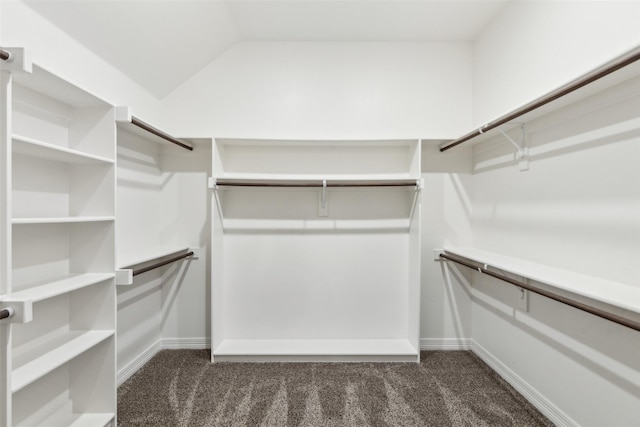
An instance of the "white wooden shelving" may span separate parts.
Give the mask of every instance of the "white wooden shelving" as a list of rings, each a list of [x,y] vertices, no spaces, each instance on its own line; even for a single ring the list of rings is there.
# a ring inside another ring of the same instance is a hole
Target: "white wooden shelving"
[[[362,141],[329,141],[216,139],[213,146],[213,175],[209,184],[213,190],[212,215],[212,361],[246,360],[419,361],[419,273],[420,163],[420,142],[416,140]]]
[[[4,328],[11,328],[10,340],[2,340],[2,371],[8,374],[2,378],[2,409],[0,413],[0,427],[14,427],[65,425],[115,426],[116,401],[115,394],[115,115],[113,107],[37,66],[19,69],[2,68],[2,133],[3,157],[2,227],[8,238],[3,249],[10,255],[2,258],[1,272],[4,285],[0,290],[0,305],[14,307],[16,314]],[[17,57],[24,58],[23,50],[17,48]]]
[[[583,297],[631,312],[640,314],[640,288],[628,285],[553,267],[546,265],[474,248],[465,247],[445,248],[445,252],[483,264],[491,266],[499,271],[514,274],[550,287],[555,290],[562,291],[575,296]]]

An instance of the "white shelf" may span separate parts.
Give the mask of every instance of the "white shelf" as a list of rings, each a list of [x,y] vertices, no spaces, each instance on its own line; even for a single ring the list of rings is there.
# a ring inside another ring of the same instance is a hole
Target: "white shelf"
[[[19,154],[42,159],[73,164],[114,164],[113,160],[103,157],[71,149],[57,145],[14,134],[12,135],[13,145],[13,152]]]
[[[116,220],[114,216],[70,216],[68,217],[52,217],[30,218],[13,218],[12,223],[17,225],[20,224],[47,224],[70,223],[102,222],[112,221]]]
[[[101,427],[105,426],[111,422],[115,417],[115,413],[85,413],[83,414],[73,414],[73,419],[68,421],[70,421],[69,427]]]
[[[132,252],[126,252],[118,255],[118,269],[123,269],[137,265],[182,252],[189,251],[189,246],[157,246],[159,247],[147,248],[143,250]]]
[[[381,181],[396,180],[400,181],[412,179],[419,179],[419,176],[412,176],[408,173],[370,174],[286,174],[264,173],[226,173],[216,176],[216,179],[222,179],[245,180],[249,181],[258,180],[273,181],[271,180],[294,181],[320,181],[324,180],[333,181]]]
[[[463,247],[461,248],[445,248],[445,252],[484,264],[487,264],[500,270],[510,273],[566,291],[636,313],[640,313],[640,288],[616,282],[577,273],[523,260],[472,248]]]
[[[115,277],[115,273],[88,273],[84,274],[70,275],[67,277],[41,284],[34,284],[31,288],[16,292],[10,296],[10,300],[17,301],[30,301],[35,302],[40,301],[70,292],[79,289],[103,282],[103,281],[111,279]]]
[[[296,357],[302,360],[318,360],[354,356],[359,358],[368,357],[385,359],[386,358],[405,358],[414,362],[420,351],[413,347],[408,339],[262,339],[251,340],[243,339],[224,339],[213,351],[214,357],[220,356],[227,357],[231,356],[241,358],[263,357],[268,358],[272,356]]]
[[[72,427],[103,427],[112,422],[115,417],[115,413],[86,413],[80,414],[74,413],[69,416],[59,417],[56,420],[62,425]],[[42,427],[48,427],[52,425],[49,419],[38,426]]]
[[[63,365],[101,342],[114,335],[114,330],[92,330],[90,331],[73,331],[62,334],[51,339],[31,351],[27,352],[20,357],[15,357],[14,364],[15,368],[12,373],[12,392],[14,393],[36,381],[55,369]]]

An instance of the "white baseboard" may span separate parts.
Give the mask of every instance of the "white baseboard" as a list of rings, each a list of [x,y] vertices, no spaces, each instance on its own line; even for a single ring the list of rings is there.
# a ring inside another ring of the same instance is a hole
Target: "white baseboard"
[[[544,415],[548,418],[557,426],[578,427],[577,423],[532,386],[499,360],[483,347],[474,340],[471,340],[471,350],[488,365],[521,394]]]
[[[128,379],[141,368],[154,356],[160,351],[162,347],[161,342],[163,340],[158,340],[150,346],[125,366],[117,372],[117,386],[119,386],[123,383]]]
[[[471,350],[471,340],[468,338],[420,338],[420,350],[450,350]]]
[[[210,341],[208,338],[200,337],[189,337],[185,338],[162,338],[162,349],[210,349]]]

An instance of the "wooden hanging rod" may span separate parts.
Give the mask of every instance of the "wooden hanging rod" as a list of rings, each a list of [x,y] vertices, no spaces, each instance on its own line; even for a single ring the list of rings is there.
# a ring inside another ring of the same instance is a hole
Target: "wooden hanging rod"
[[[640,332],[640,323],[634,321],[573,299],[550,291],[532,286],[530,284],[514,279],[502,274],[489,270],[487,265],[481,266],[470,263],[459,258],[444,254],[439,254],[440,258],[454,262],[516,286],[559,302],[608,320],[635,330]]]
[[[4,309],[0,310],[0,320],[4,319],[9,318],[13,315],[13,309],[9,308],[8,309]]]
[[[188,150],[192,151],[193,147],[163,132],[132,116],[131,121],[132,124],[170,142]]]
[[[404,180],[382,181],[367,180],[359,181],[352,180],[350,181],[333,181],[325,180],[326,184],[321,180],[299,181],[293,181],[289,182],[285,181],[256,181],[244,180],[240,181],[231,179],[216,179],[215,184],[219,186],[250,187],[277,187],[281,188],[292,187],[317,188],[346,187],[415,187],[419,186],[419,180]]]
[[[194,255],[194,251],[189,251],[189,252],[176,256],[142,268],[133,270],[132,275],[135,276],[149,271],[169,264],[183,259]]]
[[[521,116],[575,91],[620,69],[640,60],[640,46],[630,51],[580,77],[553,91],[548,93],[521,107],[496,119],[473,131],[463,136],[440,147],[440,152],[446,151],[502,125],[515,120]]]
[[[0,59],[4,60],[5,61],[9,61],[12,57],[11,53],[2,49],[0,49]]]

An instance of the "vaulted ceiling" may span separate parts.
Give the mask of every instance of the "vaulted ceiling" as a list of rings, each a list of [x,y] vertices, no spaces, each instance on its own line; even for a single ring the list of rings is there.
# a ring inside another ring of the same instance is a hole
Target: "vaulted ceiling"
[[[442,41],[470,42],[474,40],[482,30],[504,6],[508,0],[255,0],[61,0],[37,1],[27,0],[27,4],[35,11],[127,75],[157,97],[162,98],[234,44],[243,41],[409,42]]]

